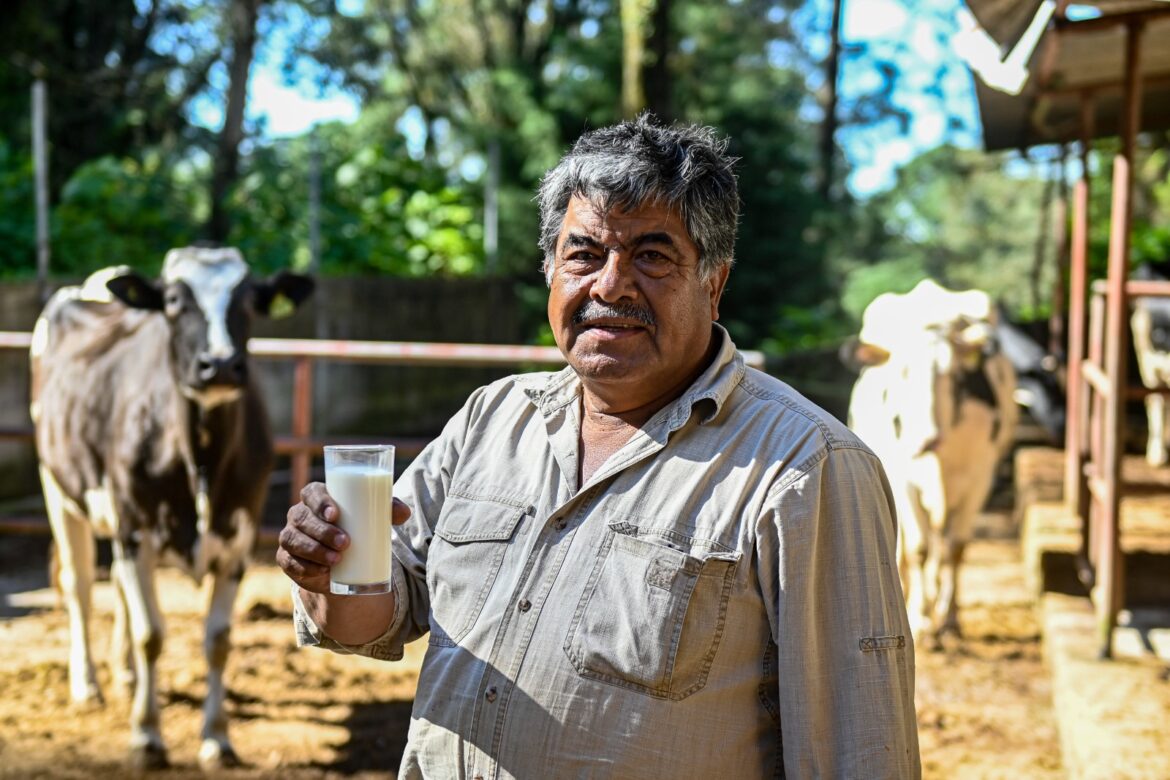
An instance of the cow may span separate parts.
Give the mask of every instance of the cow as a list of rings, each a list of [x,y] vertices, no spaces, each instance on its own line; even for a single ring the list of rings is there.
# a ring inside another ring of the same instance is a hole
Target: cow
[[[976,290],[953,292],[928,279],[906,294],[883,293],[867,307],[854,352],[855,359],[864,366],[851,392],[848,425],[874,450],[887,470],[899,514],[899,567],[914,635],[934,649],[948,632],[961,637],[957,613],[958,572],[977,517],[993,486],[997,463],[1011,446],[1019,413],[1013,398],[1015,378],[1011,364],[998,348],[994,339],[995,311],[987,294]]]
[[[168,251],[159,281],[148,279],[126,267],[109,268],[91,275],[83,285],[59,289],[48,301],[35,326],[31,349],[31,410],[46,508],[60,560],[60,579],[70,624],[69,683],[71,698],[77,703],[103,702],[90,651],[88,620],[95,565],[95,535],[110,538],[113,556],[111,579],[116,598],[111,664],[114,687],[131,696],[130,764],[153,769],[168,764],[159,724],[157,665],[163,642],[163,620],[154,585],[154,568],[161,563],[177,564],[198,581],[211,580],[203,646],[208,667],[199,762],[207,769],[239,763],[227,734],[224,678],[233,602],[255,539],[273,460],[272,437],[246,352],[251,316],[288,312],[312,293],[313,281],[295,273],[279,272],[268,280],[253,279],[238,249],[195,246]]]
[[[1155,297],[1141,297],[1135,299],[1130,320],[1134,348],[1142,383],[1147,389],[1165,391],[1170,389],[1170,299]],[[1166,397],[1157,391],[1145,397],[1148,426],[1146,461],[1154,467],[1164,466],[1169,460],[1170,427],[1167,423]],[[1133,279],[1145,281],[1167,281],[1167,277],[1148,263],[1134,270]]]

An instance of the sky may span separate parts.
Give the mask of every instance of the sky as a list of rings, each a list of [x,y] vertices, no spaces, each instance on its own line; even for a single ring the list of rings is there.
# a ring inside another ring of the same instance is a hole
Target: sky
[[[970,75],[950,46],[950,37],[956,28],[955,13],[962,4],[957,0],[846,0],[842,31],[843,42],[896,58],[904,75],[893,97],[911,113],[906,133],[901,133],[892,125],[859,131],[843,128],[837,138],[853,166],[847,185],[854,194],[863,197],[891,187],[898,168],[919,154],[947,140],[962,146],[976,147],[979,143],[978,120]],[[341,91],[321,96],[311,84],[286,85],[279,71],[281,41],[278,36],[267,42],[251,72],[248,118],[263,127],[263,135],[272,138],[300,135],[319,122],[356,120],[360,109],[355,99]],[[844,97],[873,86],[876,74],[863,63],[845,60],[839,88]],[[212,106],[199,113],[206,124],[215,125],[222,121]],[[951,127],[947,117],[959,117],[962,128]],[[410,134],[409,123],[403,129]]]

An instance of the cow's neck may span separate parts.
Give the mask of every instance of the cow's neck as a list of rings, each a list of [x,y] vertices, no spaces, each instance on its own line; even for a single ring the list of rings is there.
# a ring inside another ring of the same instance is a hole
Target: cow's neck
[[[211,491],[214,487],[218,471],[225,463],[229,454],[237,447],[243,430],[240,422],[243,400],[242,394],[239,399],[207,408],[184,396],[179,396],[180,418],[184,423],[177,429],[185,432],[180,443],[180,448],[191,483],[193,493]]]

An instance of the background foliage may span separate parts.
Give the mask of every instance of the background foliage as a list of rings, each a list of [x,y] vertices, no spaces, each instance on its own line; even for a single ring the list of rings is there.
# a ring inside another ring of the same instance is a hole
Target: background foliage
[[[542,174],[583,130],[621,118],[624,38],[619,0],[119,0],[99,4],[62,0],[13,0],[0,24],[0,278],[29,277],[36,271],[28,88],[35,77],[45,79],[50,97],[53,271],[65,279],[117,261],[154,271],[167,247],[219,237],[239,246],[260,269],[311,266],[310,179],[318,171],[320,245],[316,270],[329,274],[502,275],[516,278],[518,299],[530,312],[532,338],[540,340],[544,301],[532,194]],[[665,119],[712,123],[733,140],[744,205],[734,269],[722,316],[741,346],[781,352],[827,344],[852,331],[864,305],[883,290],[906,289],[927,274],[955,287],[982,286],[1022,317],[1045,316],[1056,279],[1052,167],[946,144],[924,153],[900,170],[892,187],[859,198],[844,186],[853,161],[867,158],[866,133],[906,134],[913,107],[933,100],[950,134],[972,133],[970,111],[955,108],[943,86],[956,74],[914,72],[912,43],[845,44],[840,97],[825,89],[831,0],[656,0],[641,23],[639,69],[647,106]],[[330,123],[300,137],[273,139],[259,122],[242,119],[240,67],[254,62],[280,67],[288,80],[358,97],[362,115],[352,124]],[[1165,138],[1154,138],[1140,171],[1134,261],[1170,255],[1170,165]],[[1108,219],[1108,163],[1095,170],[1094,267],[1103,272]],[[851,151],[817,142],[827,110],[840,119],[835,138]],[[933,5],[925,9],[940,43],[948,36],[949,16]],[[497,203],[498,239],[485,244],[485,215]],[[908,85],[918,91],[912,106],[904,97]]]

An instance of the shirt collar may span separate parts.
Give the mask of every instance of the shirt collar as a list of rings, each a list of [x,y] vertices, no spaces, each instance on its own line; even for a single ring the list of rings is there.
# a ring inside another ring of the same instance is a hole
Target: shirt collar
[[[669,430],[676,430],[686,423],[693,414],[698,414],[700,424],[708,424],[719,415],[726,400],[744,376],[746,369],[743,357],[736,348],[728,332],[721,325],[714,323],[712,337],[719,340],[719,348],[715,357],[705,370],[680,397],[658,412],[651,421],[664,421]],[[546,415],[576,400],[582,392],[580,379],[570,365],[559,371],[551,374],[530,375],[521,381],[522,389],[532,402]]]

